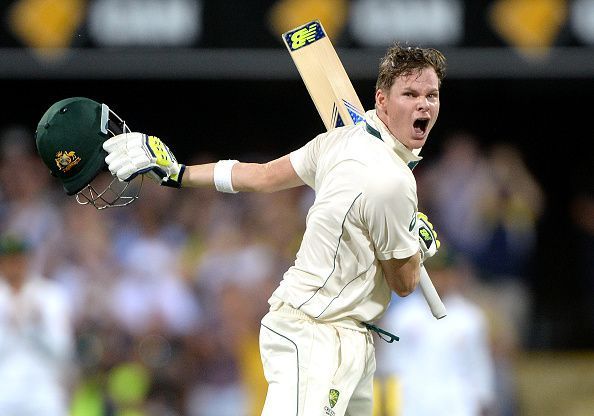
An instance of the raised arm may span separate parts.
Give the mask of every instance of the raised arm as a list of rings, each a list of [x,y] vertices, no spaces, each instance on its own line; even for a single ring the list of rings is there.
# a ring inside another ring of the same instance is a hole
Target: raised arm
[[[145,174],[160,184],[173,187],[215,187],[219,190],[225,192],[251,191],[258,192],[272,192],[290,188],[304,184],[295,171],[288,155],[279,158],[266,163],[243,163],[233,160],[223,160],[216,163],[201,164],[188,166],[178,163],[171,151],[160,139],[140,133],[128,133],[113,137],[105,142],[103,146],[109,155],[105,159],[111,173],[122,181],[128,181],[140,174]]]

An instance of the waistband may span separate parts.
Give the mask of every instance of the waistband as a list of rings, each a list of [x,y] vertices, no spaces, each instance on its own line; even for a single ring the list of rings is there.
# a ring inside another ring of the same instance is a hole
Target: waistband
[[[280,301],[270,305],[270,312],[276,312],[299,319],[314,323],[325,324],[331,325],[337,327],[348,329],[363,333],[368,332],[367,326],[363,323],[350,319],[345,319],[333,321],[329,321],[319,320],[314,318],[284,302]]]

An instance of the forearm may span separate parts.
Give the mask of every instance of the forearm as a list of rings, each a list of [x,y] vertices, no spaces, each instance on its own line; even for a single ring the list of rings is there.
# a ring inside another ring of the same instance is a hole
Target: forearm
[[[265,192],[274,190],[266,186],[266,165],[254,163],[244,163],[238,162],[231,168],[231,182],[234,190],[243,192],[256,191]],[[215,188],[214,175],[215,163],[196,165],[186,167],[182,182],[182,187],[206,187]]]
[[[303,184],[293,169],[287,155],[280,158],[264,164],[254,163],[236,163],[231,170],[231,181],[234,190],[242,192],[273,192],[301,185]],[[214,188],[214,175],[215,163],[187,166],[182,181],[182,187],[210,187]]]
[[[184,174],[182,178],[182,187],[209,187],[214,188],[214,169],[215,163],[204,164],[187,166],[186,167]]]
[[[266,163],[240,163],[235,160],[222,160],[216,163],[199,164],[188,166],[179,163],[169,148],[157,137],[135,132],[115,136],[107,140],[103,145],[108,154],[105,159],[110,172],[121,181],[129,181],[138,175],[146,175],[161,185],[177,188],[184,187],[213,187],[222,192],[233,193],[241,191],[266,192],[273,192],[304,184],[293,168],[289,155],[284,156]]]

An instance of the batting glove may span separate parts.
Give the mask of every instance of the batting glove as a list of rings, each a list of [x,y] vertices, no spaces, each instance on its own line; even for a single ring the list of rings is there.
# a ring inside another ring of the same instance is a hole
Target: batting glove
[[[425,214],[418,212],[417,215],[417,226],[421,251],[421,262],[435,255],[440,247],[440,242],[437,238],[437,234],[428,218]]]
[[[145,174],[161,185],[179,188],[185,168],[184,164],[179,164],[171,151],[159,138],[140,133],[125,133],[112,137],[104,142],[103,147],[108,154],[105,160],[112,175],[116,176],[121,181],[129,181],[138,175]]]

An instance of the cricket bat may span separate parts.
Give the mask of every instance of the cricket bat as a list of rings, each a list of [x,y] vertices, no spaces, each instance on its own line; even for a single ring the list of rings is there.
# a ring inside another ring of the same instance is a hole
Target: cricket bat
[[[346,125],[350,125],[365,121],[365,112],[360,100],[339,58],[337,53],[319,20],[314,20],[291,30],[283,34],[282,38],[295,64],[315,106],[327,130]],[[420,282],[420,288],[435,318],[440,319],[446,316],[446,309],[424,267],[421,267]]]

